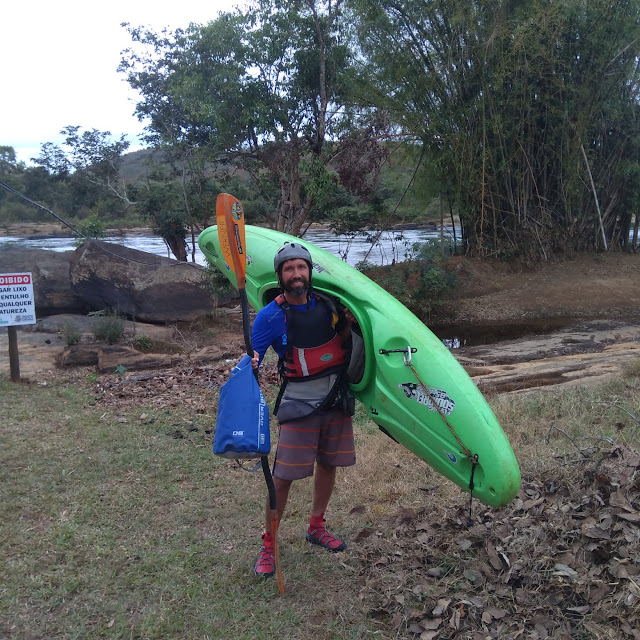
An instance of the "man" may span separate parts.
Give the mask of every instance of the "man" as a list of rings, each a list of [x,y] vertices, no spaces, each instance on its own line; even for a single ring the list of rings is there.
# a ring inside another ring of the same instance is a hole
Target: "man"
[[[282,294],[257,314],[252,329],[252,342],[254,349],[253,367],[257,368],[270,345],[278,355],[283,384],[274,411],[281,426],[273,473],[276,494],[278,520],[282,519],[292,481],[314,475],[314,496],[306,539],[332,552],[342,551],[347,545],[324,528],[324,515],[335,484],[336,468],[355,464],[355,452],[351,416],[353,412],[353,397],[349,394],[345,375],[353,315],[348,310],[338,311],[334,300],[311,289],[312,259],[306,248],[296,242],[284,244],[276,253],[274,266]],[[256,576],[268,577],[275,573],[274,551],[269,510],[267,505],[266,531],[263,535],[263,544],[254,567]]]

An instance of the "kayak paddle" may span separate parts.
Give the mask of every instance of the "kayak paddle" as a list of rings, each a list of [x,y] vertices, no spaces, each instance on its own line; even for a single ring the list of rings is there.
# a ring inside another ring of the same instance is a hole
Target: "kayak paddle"
[[[217,230],[221,249],[225,262],[235,275],[241,303],[244,339],[247,353],[253,359],[254,353],[251,342],[250,329],[249,306],[246,290],[246,252],[244,211],[241,203],[233,196],[222,192],[217,198],[216,207]],[[277,539],[278,520],[275,487],[269,465],[268,456],[261,456],[261,464],[268,490],[274,552],[279,593],[284,594],[284,582],[280,563]],[[257,369],[254,369],[254,376],[258,377]]]

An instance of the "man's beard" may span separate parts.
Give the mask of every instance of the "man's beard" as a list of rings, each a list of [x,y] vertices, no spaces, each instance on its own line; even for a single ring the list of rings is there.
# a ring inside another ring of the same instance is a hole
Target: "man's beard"
[[[303,278],[297,278],[293,281],[289,281],[284,287],[285,292],[295,297],[300,297],[306,294],[309,290],[309,281]]]

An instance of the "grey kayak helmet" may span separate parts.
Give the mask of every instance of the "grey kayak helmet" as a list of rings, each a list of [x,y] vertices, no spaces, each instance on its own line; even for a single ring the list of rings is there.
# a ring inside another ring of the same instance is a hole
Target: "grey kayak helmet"
[[[277,275],[280,284],[281,278],[281,272],[282,266],[286,261],[294,259],[302,259],[307,262],[309,269],[309,277],[311,281],[312,261],[310,253],[306,248],[299,243],[293,242],[286,242],[276,253],[274,260],[274,270]]]

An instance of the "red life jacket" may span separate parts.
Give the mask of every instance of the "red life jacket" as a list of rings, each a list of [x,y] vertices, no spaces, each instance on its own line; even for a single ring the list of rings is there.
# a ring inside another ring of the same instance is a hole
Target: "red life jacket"
[[[313,308],[309,307],[306,312],[300,312],[291,307],[281,293],[275,300],[285,313],[285,324],[287,339],[287,351],[281,362],[283,376],[288,379],[311,379],[326,376],[343,370],[346,363],[346,353],[342,339],[336,332],[337,314],[333,301],[314,291],[316,303]],[[333,319],[329,322],[327,318],[328,315]]]

